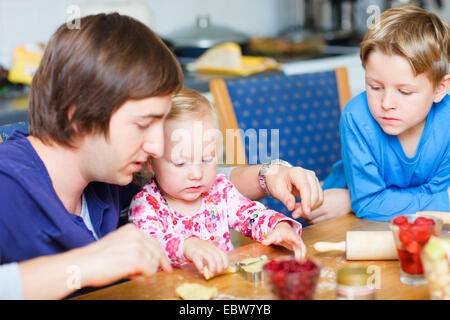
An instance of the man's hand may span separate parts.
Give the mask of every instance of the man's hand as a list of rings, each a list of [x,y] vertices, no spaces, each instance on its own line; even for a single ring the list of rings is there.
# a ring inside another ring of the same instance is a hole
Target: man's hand
[[[132,224],[127,224],[96,242],[88,246],[79,249],[84,263],[80,266],[82,275],[83,286],[98,286],[105,285],[125,277],[134,278],[146,278],[157,272],[160,266],[165,272],[173,270],[168,260],[159,244],[156,240],[145,234]]]
[[[158,271],[159,266],[166,271],[172,270],[169,262],[157,241],[141,232],[137,227],[132,224],[128,224],[112,232],[100,240],[86,246],[74,249],[63,253],[39,257],[19,263],[22,282],[23,299],[57,299],[62,298],[77,289],[88,286],[102,286],[124,278],[146,278]],[[75,287],[67,284],[70,277],[77,278]],[[67,271],[74,267],[78,272],[74,276]],[[42,290],[45,286],[46,290]]]
[[[311,212],[311,211],[321,206],[323,199],[323,191],[317,178],[315,172],[298,167],[275,166],[270,169],[266,175],[266,181],[267,187],[272,196],[280,200],[290,211],[295,210],[292,214],[292,218],[307,217]],[[301,201],[300,204],[296,204],[295,197],[300,197]]]

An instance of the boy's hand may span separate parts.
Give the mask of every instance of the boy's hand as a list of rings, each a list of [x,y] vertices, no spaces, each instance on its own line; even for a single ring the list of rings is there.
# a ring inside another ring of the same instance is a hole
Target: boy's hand
[[[278,223],[272,232],[272,233],[261,243],[265,245],[276,244],[283,246],[288,249],[294,251],[296,261],[300,261],[304,260],[306,253],[306,247],[303,242],[300,236],[296,234],[291,226],[288,222],[283,221],[283,222]]]
[[[349,193],[348,189],[340,189],[337,188],[333,189],[328,189],[324,191],[324,201],[322,205],[318,208],[312,211],[310,215],[302,217],[306,222],[310,224],[314,224],[330,219],[345,215],[352,212],[351,206],[351,202]]]
[[[209,270],[212,275],[223,272],[228,268],[229,264],[228,258],[224,251],[215,246],[212,242],[205,240],[200,239],[196,237],[192,237],[185,240],[183,249],[185,257],[193,262],[199,272],[203,273],[205,264],[207,265]]]

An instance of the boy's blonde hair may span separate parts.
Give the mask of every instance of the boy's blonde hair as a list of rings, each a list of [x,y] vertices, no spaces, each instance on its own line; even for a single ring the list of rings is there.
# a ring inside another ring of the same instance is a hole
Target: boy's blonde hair
[[[167,120],[180,120],[201,119],[207,116],[211,117],[211,120],[213,120],[217,127],[219,121],[217,113],[207,98],[198,92],[194,90],[186,88],[183,88],[172,96],[172,104],[170,112],[167,116]]]
[[[435,88],[448,72],[449,46],[449,26],[441,19],[436,15],[421,8],[410,5],[406,5],[388,9],[376,18],[365,35],[361,44],[360,54],[362,65],[365,68],[369,55],[372,51],[378,50],[387,55],[399,55],[404,57],[409,61],[415,76],[426,73]]]

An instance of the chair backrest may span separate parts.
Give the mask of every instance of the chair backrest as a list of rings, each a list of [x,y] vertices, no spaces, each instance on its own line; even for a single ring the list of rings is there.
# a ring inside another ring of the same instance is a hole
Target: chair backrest
[[[0,126],[0,143],[7,140],[14,130],[19,130],[25,133],[28,133],[28,122],[23,121],[25,122],[18,122],[10,124]]]
[[[218,79],[210,81],[210,88],[221,122],[221,129],[223,134],[226,164],[230,166],[263,163],[278,157],[296,165],[315,171],[319,179],[323,180],[331,170],[332,165],[341,157],[340,151],[339,124],[340,112],[351,97],[346,68],[338,68],[324,72],[290,75],[272,73],[237,79]],[[285,207],[277,200],[266,198],[262,202],[273,209],[287,214]]]

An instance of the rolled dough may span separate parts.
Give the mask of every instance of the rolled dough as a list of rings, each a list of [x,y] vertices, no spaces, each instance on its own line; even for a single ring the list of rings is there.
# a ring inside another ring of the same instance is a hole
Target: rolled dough
[[[195,283],[183,283],[177,287],[175,291],[177,296],[184,300],[208,300],[212,299],[218,295],[218,289],[215,287],[208,287]]]

